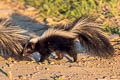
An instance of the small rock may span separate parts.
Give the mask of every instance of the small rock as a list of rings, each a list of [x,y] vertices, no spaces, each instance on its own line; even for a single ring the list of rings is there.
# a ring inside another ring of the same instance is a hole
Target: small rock
[[[33,72],[33,74],[39,73],[37,72]]]
[[[71,65],[67,66],[70,68],[73,66]]]
[[[21,77],[18,79],[23,80],[27,80],[27,78],[25,77]]]
[[[28,77],[32,77],[33,74],[27,74],[24,76]]]
[[[30,62],[26,62],[26,64],[30,64]]]
[[[39,62],[39,63],[36,64],[41,65],[43,64]]]
[[[83,64],[80,60],[78,63],[79,65]]]
[[[18,63],[15,61],[10,61],[13,63]]]
[[[18,75],[19,78],[24,77],[22,75]]]
[[[104,76],[102,78],[104,79],[108,76]]]
[[[4,69],[4,66],[0,67],[3,69]]]
[[[30,76],[31,78],[33,74],[30,74]]]
[[[39,68],[40,67],[36,66],[35,69],[38,70]]]
[[[52,62],[49,64],[53,64],[52,65],[56,63]]]
[[[5,64],[9,67],[11,65],[8,63]]]
[[[63,80],[64,78],[64,76],[62,75],[58,76],[54,79],[57,80]]]
[[[114,63],[113,62],[109,62],[109,64],[114,65]]]
[[[60,73],[62,72],[57,72]]]
[[[45,70],[49,70],[49,68],[45,67]]]
[[[25,76],[29,76],[27,73]]]

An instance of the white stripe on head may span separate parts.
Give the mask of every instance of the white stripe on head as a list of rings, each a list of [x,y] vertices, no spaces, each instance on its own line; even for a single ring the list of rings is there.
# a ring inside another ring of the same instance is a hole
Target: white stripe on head
[[[41,37],[36,37],[38,38],[32,38],[29,42],[33,43],[37,43],[40,38]]]

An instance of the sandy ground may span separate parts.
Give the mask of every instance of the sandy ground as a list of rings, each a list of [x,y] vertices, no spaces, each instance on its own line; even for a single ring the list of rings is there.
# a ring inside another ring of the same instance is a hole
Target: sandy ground
[[[78,63],[73,63],[69,62],[65,57],[63,60],[59,61],[53,60],[55,59],[49,59],[51,60],[49,64],[47,61],[43,64],[37,63],[33,61],[14,61],[2,60],[1,58],[0,69],[0,80],[120,80],[120,56],[117,56],[113,58],[109,59],[101,59],[93,57],[91,57],[87,55],[79,54],[78,57],[79,58]]]
[[[120,45],[117,45],[116,48],[117,48],[115,54],[116,54],[113,58],[109,59],[101,59],[97,57],[93,57],[85,54],[79,54],[78,57],[78,63],[72,63],[67,59],[65,58],[59,61],[56,60],[51,58],[50,64],[46,61],[44,64],[36,63],[34,59],[32,60],[34,61],[17,61],[12,59],[6,60],[4,58],[0,57],[0,80],[120,80],[120,50],[118,50],[118,48],[120,49]],[[10,4],[9,2],[7,3],[3,1],[5,0],[0,0],[0,17],[6,17],[8,16],[12,18],[15,24],[20,26],[20,27],[36,34],[39,35],[47,28],[45,25],[39,22],[34,21],[34,17],[37,13],[37,12],[34,8],[30,7],[29,7],[25,9],[22,4],[16,5],[19,4],[15,2]],[[111,38],[113,38],[112,36]]]

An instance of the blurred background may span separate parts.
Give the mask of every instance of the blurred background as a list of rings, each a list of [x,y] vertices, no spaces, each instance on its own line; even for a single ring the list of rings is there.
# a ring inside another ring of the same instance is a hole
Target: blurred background
[[[82,16],[83,15],[93,16],[96,20],[98,22],[102,25],[107,32],[112,33],[120,34],[120,0],[0,0],[2,5],[2,3],[3,3],[7,4],[2,6],[1,5],[0,9],[5,8],[5,7],[9,9],[11,8],[13,10],[17,13],[21,13],[23,15],[28,14],[26,15],[36,20],[44,23],[44,19],[47,19],[48,23],[48,25],[52,26],[58,24],[63,24],[65,25],[71,23]],[[10,6],[7,6],[8,5]],[[9,11],[10,13],[10,10]]]
[[[51,20],[55,22],[58,22],[63,21],[60,23],[65,24],[66,24],[73,21],[77,19],[83,15],[95,16],[93,17],[95,17],[97,22],[101,23],[107,32],[120,34],[120,0],[18,0],[22,3],[27,7],[27,6],[31,6],[35,8],[40,13],[36,16],[38,17],[45,18],[51,18]],[[56,23],[51,24],[49,25],[53,25]]]

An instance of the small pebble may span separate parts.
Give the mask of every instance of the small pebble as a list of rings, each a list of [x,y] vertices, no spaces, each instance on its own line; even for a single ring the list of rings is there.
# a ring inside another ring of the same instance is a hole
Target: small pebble
[[[38,70],[39,68],[40,67],[36,66],[35,69]]]
[[[56,63],[52,62],[49,64],[53,64],[52,65]]]
[[[10,61],[13,63],[18,63],[15,61]]]
[[[30,62],[26,62],[26,64],[30,64]]]
[[[31,78],[33,74],[30,74],[30,76]]]
[[[39,63],[36,64],[41,65],[43,64],[39,62]]]
[[[19,78],[24,77],[22,75],[18,75]]]
[[[27,74],[24,76],[28,77],[32,77],[32,74]]]
[[[50,69],[45,67],[45,70],[49,70]]]
[[[27,73],[25,76],[29,76]]]
[[[58,76],[56,76],[55,80],[63,80],[64,78],[64,76],[62,75]]]
[[[104,79],[108,76],[104,76],[102,78]]]
[[[11,65],[8,63],[5,64],[9,67]]]
[[[0,67],[3,69],[4,69],[4,66]]]
[[[67,66],[70,68],[73,66],[71,65]]]

